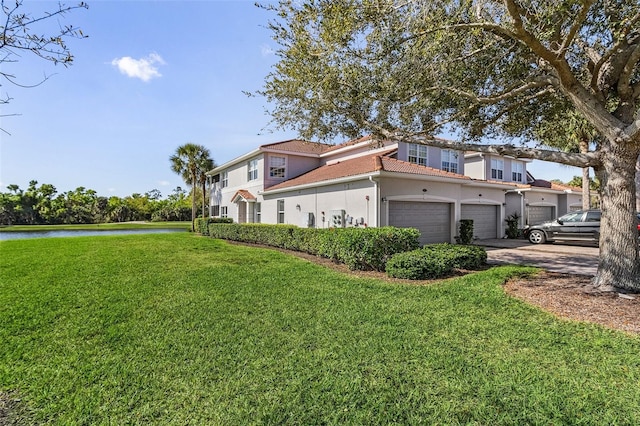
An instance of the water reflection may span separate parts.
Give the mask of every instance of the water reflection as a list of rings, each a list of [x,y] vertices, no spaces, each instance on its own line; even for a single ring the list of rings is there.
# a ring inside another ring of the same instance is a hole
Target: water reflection
[[[73,237],[86,236],[128,235],[131,234],[152,234],[163,233],[186,232],[186,229],[174,228],[169,228],[167,229],[143,229],[109,230],[62,230],[40,231],[16,232],[0,232],[0,241],[5,240],[40,238]]]

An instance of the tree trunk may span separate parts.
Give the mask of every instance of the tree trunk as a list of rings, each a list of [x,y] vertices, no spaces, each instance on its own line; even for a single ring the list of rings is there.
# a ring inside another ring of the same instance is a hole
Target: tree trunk
[[[590,186],[589,167],[583,167],[582,170],[582,206],[583,210],[588,210],[591,204],[590,201]],[[586,139],[582,138],[579,143],[579,147],[580,153],[585,154],[588,152],[589,145]]]
[[[197,184],[195,176],[193,176],[192,181],[192,192],[191,196],[192,200],[192,232],[195,232],[195,222],[197,209],[197,205],[195,197],[196,195],[196,190]]]
[[[601,183],[601,205],[602,215],[600,231],[600,259],[597,273],[594,279],[594,286],[602,288],[619,288],[636,292],[640,292],[640,256],[638,250],[638,235],[635,219],[636,194],[635,181],[635,170],[637,159],[640,154],[637,148],[633,148],[628,145],[610,143],[608,141],[602,144],[602,167],[598,167],[596,173]]]
[[[206,196],[206,181],[204,181],[203,180],[201,189],[202,191],[202,218],[204,219],[206,216],[205,212]]]
[[[640,213],[640,155],[636,164],[636,178],[635,182],[636,186],[636,211]]]

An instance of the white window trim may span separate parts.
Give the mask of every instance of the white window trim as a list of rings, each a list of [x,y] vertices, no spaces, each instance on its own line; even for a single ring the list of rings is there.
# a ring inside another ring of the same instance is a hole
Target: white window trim
[[[248,160],[248,174],[247,176],[249,181],[257,180],[258,178],[258,159]]]
[[[443,149],[441,152],[441,169],[453,173],[458,173],[458,167],[459,155],[457,151],[448,149]],[[449,165],[445,167],[445,163]]]
[[[418,144],[408,144],[407,158],[408,162],[420,165],[427,166],[428,164],[428,147],[424,145]],[[415,155],[412,155],[412,151],[415,151]]]
[[[228,171],[225,171],[221,172],[221,188],[225,188],[228,187]]]
[[[225,218],[228,217],[228,207],[226,206],[221,206],[220,209],[220,216],[221,218]]]
[[[512,181],[518,182],[522,182],[522,181],[524,174],[524,164],[520,162],[513,162],[512,165]]]
[[[255,223],[261,223],[261,204],[260,202],[256,202],[254,208],[254,217]]]
[[[277,223],[280,224],[284,224],[285,222],[285,200],[283,199],[278,199],[277,202]]]
[[[504,160],[500,159],[491,159],[491,179],[502,180],[504,179]],[[495,162],[495,166],[494,168],[494,164]]]
[[[282,179],[286,179],[287,175],[288,163],[288,158],[287,156],[279,155],[270,155],[269,158],[269,177],[271,178]],[[285,163],[281,166],[274,166],[271,162],[275,159],[283,159]],[[273,171],[276,168],[282,168],[284,169],[283,174],[283,176],[274,176]]]

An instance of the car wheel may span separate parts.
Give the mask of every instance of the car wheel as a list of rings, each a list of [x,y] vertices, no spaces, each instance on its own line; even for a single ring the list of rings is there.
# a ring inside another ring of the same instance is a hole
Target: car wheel
[[[529,241],[534,244],[540,244],[545,242],[546,241],[546,237],[543,231],[537,230],[531,230],[529,234]]]

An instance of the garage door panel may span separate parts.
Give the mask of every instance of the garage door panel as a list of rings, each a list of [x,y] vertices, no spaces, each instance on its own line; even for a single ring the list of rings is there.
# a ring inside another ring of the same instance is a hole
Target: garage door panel
[[[474,238],[481,239],[493,239],[498,237],[498,213],[497,206],[493,205],[483,205],[465,204],[461,206],[461,219],[470,219],[474,221]]]
[[[442,242],[450,242],[450,204],[446,203],[432,203],[400,201],[391,201],[389,205],[389,225],[399,227],[411,227],[416,228],[421,232],[420,243],[424,244]]]
[[[554,208],[551,206],[528,206],[528,224],[532,225],[555,219],[554,212]]]

